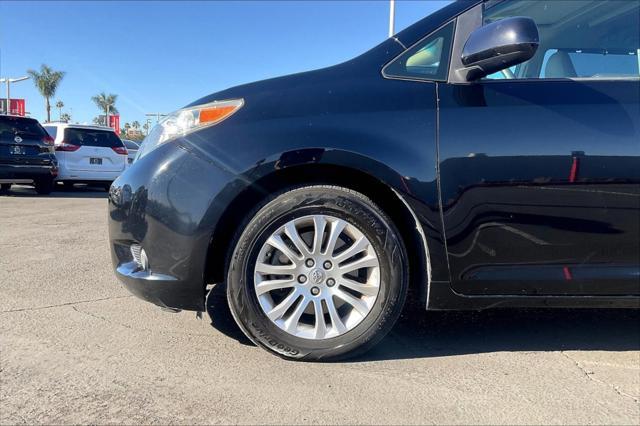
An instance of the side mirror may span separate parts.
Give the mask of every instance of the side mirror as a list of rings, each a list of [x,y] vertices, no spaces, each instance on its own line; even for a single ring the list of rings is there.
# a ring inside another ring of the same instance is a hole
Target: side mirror
[[[531,18],[523,17],[512,17],[503,19],[484,26],[474,31],[469,37],[464,47],[461,60],[465,68],[467,81],[473,81],[531,59],[535,54],[539,45],[539,35],[537,26]]]

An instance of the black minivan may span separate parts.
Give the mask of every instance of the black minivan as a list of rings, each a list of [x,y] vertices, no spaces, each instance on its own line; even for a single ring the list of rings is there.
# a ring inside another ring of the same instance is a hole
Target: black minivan
[[[135,295],[165,308],[204,311],[209,283],[225,284],[231,313],[245,334],[258,345],[287,359],[336,359],[361,353],[379,341],[393,326],[408,297],[431,310],[545,306],[566,307],[640,307],[640,2],[599,0],[475,0],[453,2],[351,61],[329,68],[238,86],[200,99],[163,119],[143,142],[134,164],[116,180],[110,190],[109,225],[112,256],[117,276]]]
[[[39,194],[49,194],[53,188],[53,183],[58,171],[54,148],[54,141],[36,119],[18,116],[0,115],[0,193],[9,191],[12,185],[16,183],[33,185]]]

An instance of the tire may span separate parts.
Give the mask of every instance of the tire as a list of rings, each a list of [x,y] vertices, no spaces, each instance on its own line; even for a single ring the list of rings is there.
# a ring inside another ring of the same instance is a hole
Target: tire
[[[291,190],[273,197],[241,226],[227,270],[227,298],[233,316],[247,337],[259,346],[286,359],[311,361],[343,359],[361,354],[372,347],[388,333],[401,313],[408,289],[408,265],[405,247],[394,224],[370,199],[349,189],[331,186],[309,186]],[[294,245],[284,230],[286,226],[296,228],[296,234],[305,240],[307,255],[291,261],[305,249]],[[289,248],[289,257],[271,245],[276,235],[283,237]],[[280,279],[288,282],[286,289],[264,290]],[[269,275],[275,262],[275,268],[288,268],[289,276]],[[316,234],[324,235],[317,250],[313,249]],[[330,249],[333,231],[338,229],[338,242]],[[295,300],[289,309],[282,311],[289,300]],[[355,269],[356,262],[367,267]],[[317,263],[310,267],[309,256]],[[266,312],[271,312],[274,320],[269,319]],[[335,258],[335,265],[327,261]],[[367,247],[359,252],[356,247]],[[315,229],[325,229],[322,234]],[[261,289],[255,287],[256,279]]]
[[[41,178],[34,180],[34,184],[36,192],[40,195],[47,195],[51,193],[53,189],[54,185],[54,180],[51,176],[46,178]]]
[[[10,183],[3,183],[5,184],[0,184],[0,194],[4,194],[9,192],[12,186],[12,184]]]

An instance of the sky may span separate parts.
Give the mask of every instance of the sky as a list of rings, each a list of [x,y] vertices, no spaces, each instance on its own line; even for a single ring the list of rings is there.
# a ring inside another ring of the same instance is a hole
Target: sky
[[[14,78],[26,75],[26,69],[38,69],[42,63],[66,72],[53,101],[62,100],[65,105],[63,112],[70,113],[74,122],[89,123],[100,113],[90,98],[101,92],[117,94],[121,123],[146,120],[145,113],[156,112],[168,113],[208,94],[243,83],[324,67],[342,62],[364,52],[384,40],[388,34],[389,0],[331,1],[327,0],[251,1],[49,1],[41,2],[0,0],[0,76]],[[396,4],[396,31],[400,30],[450,2],[433,0],[398,0]],[[11,98],[26,98],[26,110],[42,122],[46,118],[44,102],[31,80],[11,85]],[[52,107],[52,120],[58,119],[58,110]],[[6,97],[4,85],[0,90],[0,97]]]

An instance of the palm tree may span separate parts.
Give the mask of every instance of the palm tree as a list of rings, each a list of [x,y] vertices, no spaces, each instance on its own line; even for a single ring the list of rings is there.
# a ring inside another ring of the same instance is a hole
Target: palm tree
[[[55,105],[59,112],[59,120],[62,121],[61,116],[62,118],[62,108],[64,107],[64,103],[60,100],[58,100]]]
[[[66,113],[64,113],[60,115],[60,121],[67,122],[67,123],[71,121],[71,117],[70,114]]]
[[[28,75],[30,76],[41,95],[45,98],[45,102],[47,115],[47,122],[51,121],[50,113],[51,107],[50,102],[50,98],[54,97],[59,84],[65,75],[65,72],[59,71],[55,71],[47,65],[41,64],[40,72],[31,69],[27,70]]]
[[[140,123],[137,121],[133,121],[132,123],[132,127],[137,130],[138,129],[140,128]]]
[[[115,103],[117,99],[117,95],[113,94],[106,94],[105,92],[101,92],[101,93],[91,98],[98,108],[105,113],[105,120],[104,125],[107,126],[109,125],[108,117],[110,112],[119,113],[115,106]]]

